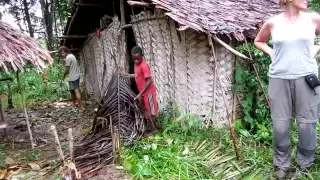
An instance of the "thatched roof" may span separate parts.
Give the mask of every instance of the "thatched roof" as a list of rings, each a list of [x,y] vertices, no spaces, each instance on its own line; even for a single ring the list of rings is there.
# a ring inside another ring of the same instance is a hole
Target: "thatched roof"
[[[38,71],[42,71],[45,67],[45,62],[52,64],[53,60],[48,51],[40,46],[36,41],[36,40],[24,34],[18,30],[5,23],[0,21],[0,68],[7,72],[11,70],[17,71],[18,70],[23,70],[26,60],[35,67],[36,67]]]
[[[233,36],[238,40],[243,40],[245,36],[249,36],[257,30],[266,19],[273,15],[278,14],[281,10],[276,0],[151,0],[155,7],[167,11],[166,15],[170,17],[181,24],[193,29],[204,32],[209,32],[215,34],[224,34]]]
[[[256,31],[266,19],[281,12],[281,10],[278,4],[278,0],[143,0],[154,5],[147,8],[147,9],[154,8],[163,9],[166,14],[173,19],[181,24],[181,29],[187,28],[191,28],[205,33],[222,34],[228,35],[234,37],[238,40],[244,40],[244,37],[254,38],[256,34]],[[71,8],[71,15],[68,19],[64,35],[80,36],[87,35],[94,32],[98,28],[100,28],[100,19],[105,15],[112,17],[116,15],[120,18],[119,4],[120,0],[90,0],[90,2],[83,2],[80,0],[74,0],[73,6]],[[86,38],[71,38],[61,41],[61,44],[65,43],[65,45],[71,48],[79,48],[86,40]],[[126,19],[127,23],[130,23],[130,13],[138,14],[146,9],[144,8],[137,6],[130,6],[129,3],[125,3]],[[136,2],[143,2],[139,0],[133,0]]]

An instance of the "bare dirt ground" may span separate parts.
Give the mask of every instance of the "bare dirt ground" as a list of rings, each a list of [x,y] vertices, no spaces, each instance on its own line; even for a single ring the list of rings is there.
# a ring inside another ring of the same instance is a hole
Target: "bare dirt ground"
[[[50,129],[51,125],[55,125],[58,133],[62,148],[65,154],[68,153],[68,128],[72,128],[75,143],[81,139],[88,131],[89,133],[91,123],[94,117],[93,110],[82,113],[75,108],[71,107],[71,103],[67,102],[60,102],[51,104],[45,107],[40,108],[28,109],[28,113],[33,134],[34,141],[36,144],[36,148],[32,150],[26,123],[23,110],[14,110],[6,111],[6,122],[8,125],[8,138],[5,138],[4,131],[0,130],[0,143],[4,144],[4,162],[6,167],[11,167],[17,165],[24,165],[24,170],[11,178],[12,179],[58,179],[59,162],[57,156],[54,145],[53,137]],[[85,179],[129,179],[123,172],[114,166],[110,166],[91,174],[84,175]],[[31,168],[32,164],[36,164],[36,167]],[[0,171],[0,180],[1,178],[1,169]]]

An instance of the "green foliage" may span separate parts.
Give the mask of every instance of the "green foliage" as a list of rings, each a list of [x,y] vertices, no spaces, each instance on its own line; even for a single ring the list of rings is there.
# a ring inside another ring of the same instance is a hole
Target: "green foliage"
[[[0,143],[0,169],[3,169],[5,166],[5,161],[4,163],[5,158],[4,149],[4,145]]]
[[[259,178],[260,175],[250,161],[236,161],[235,156],[233,151],[229,151],[232,147],[232,142],[230,138],[230,134],[224,130],[213,128],[205,128],[197,116],[189,114],[178,115],[176,119],[172,115],[177,113],[170,113],[167,115],[162,115],[157,119],[161,121],[165,128],[163,132],[159,133],[154,137],[150,137],[137,142],[131,147],[121,149],[121,156],[123,160],[122,164],[127,171],[133,175],[135,179],[234,179],[250,179]],[[226,150],[229,152],[224,152]]]
[[[236,130],[246,137],[252,136],[255,139],[264,141],[270,143],[272,139],[272,129],[270,123],[271,122],[270,115],[270,111],[268,106],[266,102],[265,96],[257,78],[257,76],[252,65],[240,65],[236,67],[235,87],[234,87],[236,91],[244,95],[244,98],[241,104],[244,116],[242,121],[237,121],[234,125]],[[264,91],[267,92],[268,84],[268,72],[269,66],[271,62],[269,56],[258,50],[254,46],[252,42],[248,44],[244,44],[237,47],[238,51],[247,55],[251,54],[256,68],[263,85]]]
[[[41,159],[43,156],[43,152],[40,148],[37,148],[33,149],[28,149],[23,152],[22,155],[21,161],[25,163],[33,162],[41,160]]]
[[[320,0],[310,0],[309,2],[309,6],[310,8],[309,9],[313,11],[319,12],[320,10]]]
[[[46,88],[41,73],[37,72],[33,67],[26,67],[24,72],[20,72],[21,83],[21,87],[24,94],[26,100],[26,104],[30,106],[35,106],[39,103],[43,103],[48,102],[59,100],[61,98],[69,98],[69,95],[67,82],[61,82],[61,78],[64,71],[63,65],[58,63],[53,67],[48,67],[46,71],[47,75],[48,83]],[[0,78],[10,77],[13,79],[12,86],[14,106],[21,107],[21,97],[19,93],[18,85],[16,77],[16,73],[12,73],[10,74],[1,74]],[[6,82],[0,82],[0,94],[8,94],[8,87]],[[4,100],[3,102],[6,106],[7,101]]]

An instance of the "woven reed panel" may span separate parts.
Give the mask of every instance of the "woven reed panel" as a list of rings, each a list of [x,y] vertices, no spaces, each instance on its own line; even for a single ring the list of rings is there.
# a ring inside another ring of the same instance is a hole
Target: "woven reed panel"
[[[188,78],[187,67],[185,41],[186,39],[185,34],[186,36],[185,32],[178,32],[174,24],[174,21],[170,19],[171,35],[171,41],[173,48],[173,62],[174,72],[173,81],[174,89],[173,87],[175,101],[177,104],[180,112],[183,113],[187,113],[189,112],[187,106],[189,104],[188,99],[188,83],[187,76]]]
[[[213,100],[213,78],[212,63],[210,62],[211,56],[211,49],[208,42],[207,36],[202,34],[197,33],[192,30],[186,30],[186,44],[187,66],[187,71],[188,101],[189,106],[188,106],[190,113],[201,115],[206,115],[212,112]]]
[[[135,36],[137,40],[137,44],[141,46],[144,50],[144,54],[147,62],[150,66],[155,84],[157,88],[157,97],[160,109],[164,109],[168,104],[169,102],[173,101],[173,68],[172,64],[173,56],[173,46],[171,46],[171,33],[168,19],[161,13],[156,12],[156,13],[152,15],[148,13],[143,12],[138,15],[133,17],[133,28]]]
[[[91,34],[93,36],[81,50],[83,55],[84,63],[83,63],[87,69],[87,72],[85,76],[87,92],[96,99],[98,99],[106,93],[107,86],[111,78],[112,72],[116,71],[116,64],[119,64],[122,68],[124,65],[124,52],[123,52],[126,47],[126,43],[123,43],[122,47],[120,41],[124,39],[124,35],[120,36],[120,23],[118,17],[114,17],[112,22],[105,31],[100,32],[100,37],[96,37],[95,33]]]

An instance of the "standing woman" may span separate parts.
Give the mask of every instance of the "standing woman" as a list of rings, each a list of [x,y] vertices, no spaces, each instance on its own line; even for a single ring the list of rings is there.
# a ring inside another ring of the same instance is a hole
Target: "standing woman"
[[[307,84],[305,80],[305,76],[312,74],[318,75],[318,67],[316,61],[312,55],[312,50],[316,33],[320,33],[320,15],[307,12],[308,0],[280,0],[280,5],[284,10],[284,12],[269,19],[264,23],[255,40],[255,44],[256,48],[270,55],[272,61],[269,71],[269,88],[268,93],[270,102],[273,125],[274,163],[276,175],[279,179],[283,179],[287,176],[290,165],[291,147],[289,131],[293,113],[293,108],[298,128],[298,133],[297,162],[302,171],[313,165],[317,143],[316,130],[316,124],[319,118],[319,112],[320,96],[317,88],[317,95]],[[268,46],[266,42],[268,41],[269,37],[272,37],[273,49]]]

